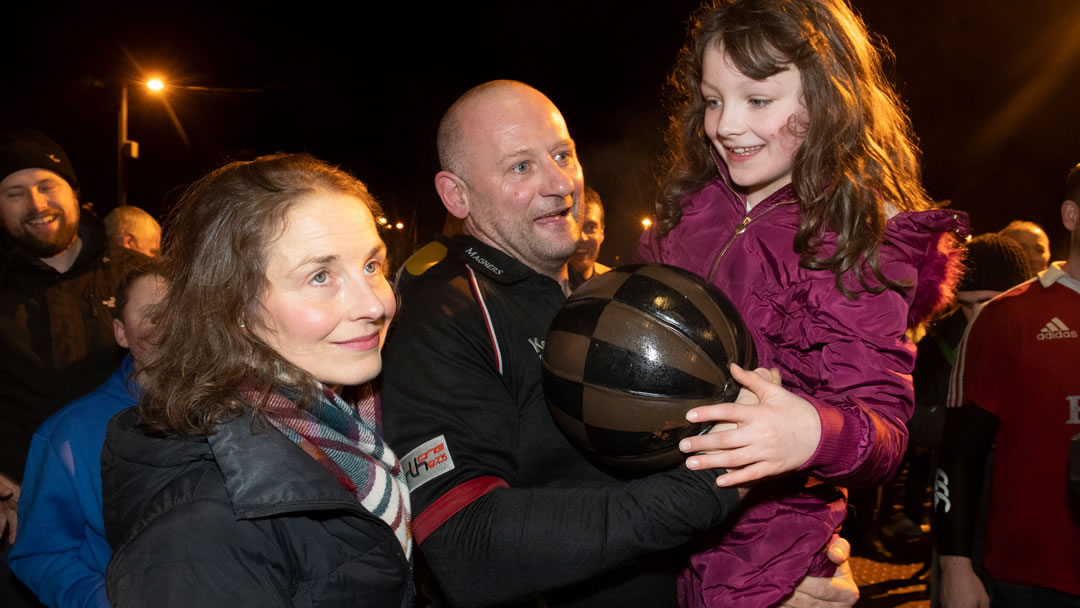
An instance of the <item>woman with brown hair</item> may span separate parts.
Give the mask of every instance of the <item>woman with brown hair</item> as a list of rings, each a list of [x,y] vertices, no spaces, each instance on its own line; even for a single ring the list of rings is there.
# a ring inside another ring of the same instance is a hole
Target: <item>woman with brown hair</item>
[[[399,462],[382,440],[379,396],[371,381],[381,372],[381,347],[396,305],[386,274],[386,250],[374,221],[379,208],[363,184],[345,172],[305,155],[278,155],[228,164],[196,182],[181,199],[169,225],[162,266],[170,287],[155,316],[161,340],[139,408],[122,412],[111,422],[103,455],[103,494],[106,535],[115,552],[107,573],[108,596],[114,606],[411,606],[413,596],[410,579],[411,536],[408,494]],[[333,386],[357,387],[358,403],[346,403]]]

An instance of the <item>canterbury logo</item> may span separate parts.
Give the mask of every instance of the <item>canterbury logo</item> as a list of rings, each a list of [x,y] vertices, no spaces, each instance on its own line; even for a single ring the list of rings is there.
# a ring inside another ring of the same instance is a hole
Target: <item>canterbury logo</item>
[[[1037,336],[1037,340],[1046,340],[1068,338],[1078,338],[1078,333],[1074,330],[1070,330],[1059,318],[1055,317],[1042,328]]]
[[[948,513],[951,509],[951,502],[949,498],[949,488],[948,484],[949,480],[947,474],[942,469],[937,468],[935,478],[935,492],[933,498],[933,505],[936,510],[940,505],[943,509],[943,512]]]

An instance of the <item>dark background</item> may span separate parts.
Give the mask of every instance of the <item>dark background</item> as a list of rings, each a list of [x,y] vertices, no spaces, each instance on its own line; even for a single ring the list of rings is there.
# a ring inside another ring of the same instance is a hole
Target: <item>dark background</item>
[[[398,240],[425,242],[442,227],[443,211],[431,184],[437,165],[433,138],[440,114],[467,88],[496,77],[522,80],[544,91],[561,109],[578,144],[588,183],[602,193],[608,211],[608,237],[600,261],[628,262],[643,217],[652,213],[655,192],[654,159],[662,148],[661,86],[684,36],[686,18],[698,3],[675,0],[638,5],[625,2],[378,4],[356,3],[349,10],[303,1],[281,6],[96,6],[53,4],[40,8],[7,5],[0,42],[3,82],[0,86],[0,128],[38,127],[60,142],[71,156],[82,186],[82,197],[102,215],[115,205],[118,83],[160,73],[171,84],[235,89],[231,91],[168,90],[166,97],[191,143],[186,146],[160,98],[132,83],[129,96],[129,137],[140,142],[140,158],[129,163],[129,201],[161,217],[189,181],[228,160],[281,151],[306,151],[350,169],[368,184],[394,220],[407,224]],[[1080,161],[1080,6],[1076,0],[1003,1],[857,0],[853,3],[873,31],[885,37],[897,56],[889,70],[910,111],[924,151],[925,184],[930,194],[972,214],[974,233],[998,230],[1012,219],[1032,219],[1048,228],[1056,258],[1064,255],[1066,243],[1058,212],[1066,170]]]

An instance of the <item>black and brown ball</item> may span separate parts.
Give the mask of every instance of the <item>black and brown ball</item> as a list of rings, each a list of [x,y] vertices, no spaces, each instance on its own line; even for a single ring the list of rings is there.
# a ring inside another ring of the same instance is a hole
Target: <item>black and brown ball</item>
[[[665,264],[622,266],[588,280],[570,295],[563,309],[556,315],[547,335],[542,359],[544,391],[553,417],[571,440],[602,463],[639,472],[661,470],[679,463],[686,457],[678,451],[679,440],[702,432],[707,427],[687,422],[684,414],[695,406],[734,401],[740,387],[727,370],[730,361],[749,369],[756,367],[756,354],[752,338],[732,303],[719,291],[694,274]]]

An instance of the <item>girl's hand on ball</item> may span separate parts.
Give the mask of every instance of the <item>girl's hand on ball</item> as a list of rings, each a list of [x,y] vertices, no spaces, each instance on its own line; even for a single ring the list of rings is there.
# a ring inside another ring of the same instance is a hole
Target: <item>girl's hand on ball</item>
[[[732,377],[744,387],[734,402],[694,408],[685,415],[691,422],[716,422],[712,430],[706,434],[681,440],[680,451],[693,454],[685,461],[689,469],[725,468],[730,470],[717,478],[717,485],[724,487],[743,484],[797,469],[813,455],[820,441],[821,425],[816,409],[807,401],[780,386],[778,371],[761,368],[752,372],[731,363]]]

